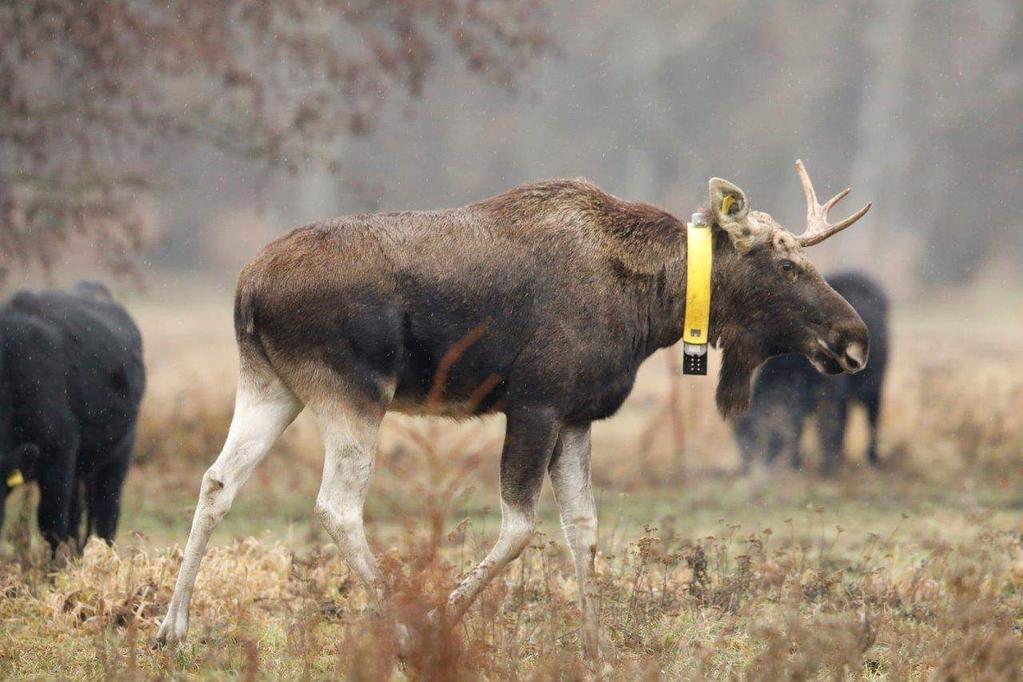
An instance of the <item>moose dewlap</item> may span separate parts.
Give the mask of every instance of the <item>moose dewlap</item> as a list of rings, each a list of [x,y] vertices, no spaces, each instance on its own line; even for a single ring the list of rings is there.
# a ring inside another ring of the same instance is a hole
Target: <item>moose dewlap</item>
[[[301,227],[266,246],[240,274],[234,314],[241,367],[234,416],[223,450],[206,473],[172,601],[158,635],[160,643],[181,641],[187,633],[189,600],[208,539],[239,490],[283,430],[306,406],[316,415],[325,444],[325,465],[315,512],[348,563],[382,602],[386,597],[381,575],[363,531],[363,506],[373,466],[377,429],[386,410],[454,416],[504,412],[508,424],[500,463],[502,524],[495,548],[451,593],[446,613],[436,614],[438,626],[455,624],[478,594],[530,542],[541,483],[549,473],[580,582],[583,644],[588,656],[598,657],[601,644],[593,570],[596,553],[596,515],[590,483],[590,424],[613,415],[630,392],[639,366],[653,352],[680,340],[685,312],[687,255],[685,226],[676,217],[650,205],[620,200],[585,180],[550,180],[518,187],[496,197],[451,210],[348,216]],[[867,362],[868,333],[858,315],[820,276],[802,250],[853,224],[870,206],[833,225],[826,214],[846,192],[820,206],[802,164],[797,164],[808,204],[808,226],[800,237],[788,233],[767,214],[752,210],[743,190],[717,177],[709,182],[709,206],[702,211],[713,238],[709,340],[725,351],[716,402],[725,415],[745,408],[753,369],[773,355],[803,352],[821,372],[857,372]]]

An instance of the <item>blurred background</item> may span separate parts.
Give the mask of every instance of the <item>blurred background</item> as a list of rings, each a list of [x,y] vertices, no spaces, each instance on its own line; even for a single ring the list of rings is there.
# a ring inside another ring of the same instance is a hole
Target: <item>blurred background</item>
[[[42,2],[17,3],[3,11],[0,57],[0,207],[4,217],[0,240],[9,287],[42,264],[56,272],[91,257],[134,269],[150,285],[167,272],[227,284],[262,243],[294,225],[345,212],[455,206],[494,194],[516,184],[553,176],[586,176],[619,196],[650,201],[684,216],[703,201],[708,176],[725,176],[749,191],[755,204],[798,231],[804,210],[792,162],[803,157],[823,194],[853,186],[851,202],[873,200],[875,209],[857,229],[817,250],[819,263],[867,268],[901,296],[922,295],[938,286],[1018,282],[1023,249],[1019,218],[1023,148],[1023,10],[1012,0],[868,2],[566,2],[314,2],[291,0],[280,4],[226,3],[216,9],[192,7],[190,2],[81,4],[75,8]]]

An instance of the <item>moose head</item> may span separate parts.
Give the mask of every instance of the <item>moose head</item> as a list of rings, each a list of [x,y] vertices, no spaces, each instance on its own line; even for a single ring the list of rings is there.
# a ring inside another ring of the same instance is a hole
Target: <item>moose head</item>
[[[719,235],[715,247],[715,295],[719,300],[714,310],[718,319],[714,332],[716,343],[725,349],[717,393],[718,408],[726,416],[745,410],[750,397],[750,382],[754,369],[771,356],[789,353],[803,353],[822,374],[856,373],[866,365],[868,354],[868,330],[858,314],[835,290],[831,288],[804,253],[804,248],[815,245],[855,223],[872,207],[870,203],[839,222],[829,223],[829,211],[850,192],[848,188],[821,205],[802,161],[795,163],[807,201],[807,224],[804,232],[797,236],[784,229],[767,213],[751,210],[747,195],[735,185],[718,177],[709,180],[710,212]]]

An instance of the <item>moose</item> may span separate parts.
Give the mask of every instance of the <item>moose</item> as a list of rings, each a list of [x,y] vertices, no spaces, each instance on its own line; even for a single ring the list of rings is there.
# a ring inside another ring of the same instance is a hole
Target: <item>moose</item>
[[[0,308],[0,473],[3,495],[0,499],[0,527],[3,520],[3,503],[12,490],[25,482],[36,481],[39,489],[38,526],[53,552],[62,542],[82,546],[80,531],[83,512],[87,514],[85,536],[93,533],[108,542],[113,542],[120,513],[121,492],[130,461],[138,412],[145,385],[141,335],[130,316],[101,283],[84,281],[69,291],[20,291]]]
[[[222,451],[204,475],[174,592],[155,644],[182,642],[188,628],[190,599],[207,542],[239,490],[288,424],[307,406],[316,417],[325,446],[325,463],[314,512],[347,562],[379,602],[386,603],[384,580],[364,533],[363,508],[373,467],[378,428],[386,411],[462,416],[504,413],[507,428],[500,459],[501,522],[498,539],[487,557],[455,587],[437,620],[442,627],[457,624],[476,597],[531,541],[542,482],[549,475],[579,582],[583,649],[591,661],[603,651],[594,574],[598,524],[590,476],[591,423],[612,416],[630,393],[640,364],[656,351],[681,339],[686,297],[686,230],[683,221],[651,205],[618,199],[583,179],[557,179],[520,186],[497,196],[456,209],[347,216],[299,227],[268,245],[240,272],[233,311],[240,365],[233,419]],[[715,402],[724,416],[746,408],[753,370],[771,356],[802,352],[824,373],[857,372],[868,362],[868,330],[854,309],[826,283],[803,252],[861,219],[871,205],[834,224],[827,213],[849,190],[820,205],[802,163],[796,162],[808,203],[807,231],[796,237],[766,214],[752,209],[743,190],[720,177],[709,180],[709,206],[702,211],[714,233],[710,338],[724,351]]]
[[[800,440],[809,416],[815,417],[824,473],[832,473],[841,459],[850,409],[859,404],[865,409],[868,425],[867,461],[874,466],[879,463],[877,444],[881,397],[888,357],[887,297],[879,284],[864,274],[856,272],[842,272],[826,277],[828,284],[848,301],[864,320],[870,335],[870,363],[864,370],[854,375],[827,376],[820,374],[801,354],[790,354],[772,358],[757,372],[749,409],[733,421],[734,431],[741,452],[743,469],[749,470],[757,454],[762,454],[767,463],[786,455],[794,469],[802,468]]]

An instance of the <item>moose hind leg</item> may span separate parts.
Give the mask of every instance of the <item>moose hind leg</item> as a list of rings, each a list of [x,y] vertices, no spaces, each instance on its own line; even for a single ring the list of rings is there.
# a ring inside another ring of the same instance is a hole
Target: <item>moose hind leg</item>
[[[217,459],[204,475],[191,529],[168,612],[157,634],[157,644],[163,645],[182,641],[187,634],[189,605],[193,588],[210,536],[229,509],[237,493],[286,427],[290,424],[302,409],[302,404],[278,378],[267,370],[260,372],[246,371],[244,362],[236,395],[234,414],[225,444]]]
[[[384,597],[383,582],[379,568],[366,539],[363,520],[363,509],[374,464],[378,429],[386,408],[385,401],[344,401],[336,397],[311,404],[319,424],[325,448],[323,476],[315,507],[316,515],[325,529],[337,545],[342,556],[348,565],[372,591],[379,603]]]
[[[536,507],[544,476],[550,462],[559,433],[560,422],[553,410],[538,408],[523,408],[508,412],[505,440],[502,453],[500,474],[502,521],[497,542],[484,560],[466,576],[448,598],[447,621],[449,625],[457,624],[482,590],[513,560],[519,556],[533,537]]]

